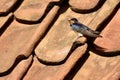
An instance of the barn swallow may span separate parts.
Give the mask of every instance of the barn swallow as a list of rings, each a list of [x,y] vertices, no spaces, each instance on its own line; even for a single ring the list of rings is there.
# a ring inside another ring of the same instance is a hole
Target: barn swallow
[[[79,22],[78,21],[76,18],[70,18],[72,19],[68,19],[70,26],[72,29],[73,30],[78,33],[78,38],[83,36],[90,37],[96,37],[94,38],[98,37],[102,37],[102,36],[98,34],[101,34],[97,31],[95,31],[89,28],[85,25]]]

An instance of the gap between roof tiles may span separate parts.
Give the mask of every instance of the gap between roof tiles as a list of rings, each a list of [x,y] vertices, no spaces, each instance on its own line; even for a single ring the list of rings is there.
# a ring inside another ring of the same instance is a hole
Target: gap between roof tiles
[[[0,28],[0,37],[8,27],[12,22],[14,18],[14,17],[12,13],[11,13],[7,16],[11,15],[10,16],[3,26]]]
[[[63,79],[66,80],[72,80],[76,74],[79,70],[79,68],[80,70],[85,62],[86,62],[90,55],[89,52],[88,48],[85,54],[83,54],[83,55],[76,63],[73,68],[72,68],[68,74],[69,75],[65,75],[67,76]]]
[[[33,58],[36,57],[32,54],[32,60],[28,68],[25,73],[23,74],[20,80],[23,80],[23,79],[26,75],[31,66],[32,66],[34,60]],[[31,55],[30,56],[28,56],[28,59]],[[33,52],[32,52],[33,53]]]

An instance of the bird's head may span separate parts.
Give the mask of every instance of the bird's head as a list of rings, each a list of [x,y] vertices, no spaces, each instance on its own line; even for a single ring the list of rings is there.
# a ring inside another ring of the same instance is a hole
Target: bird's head
[[[69,20],[68,18],[68,23],[69,21],[70,25],[79,21],[75,18],[70,18]]]

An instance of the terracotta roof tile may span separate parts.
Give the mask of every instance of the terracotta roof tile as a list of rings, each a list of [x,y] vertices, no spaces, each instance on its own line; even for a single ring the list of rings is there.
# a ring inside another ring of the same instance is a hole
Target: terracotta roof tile
[[[41,80],[49,80],[47,79],[54,80],[63,80],[64,78],[70,71],[74,66],[76,62],[80,59],[85,52],[87,47],[87,44],[86,44],[82,46],[77,48],[68,58],[65,62],[64,64],[56,65],[52,64],[54,65],[44,64],[40,63],[38,59],[35,57],[34,56],[34,61],[32,66],[31,67],[23,80],[34,80],[39,78]]]
[[[0,8],[1,6],[0,11],[0,15],[5,15],[9,13],[12,9],[13,7],[14,9],[14,6],[17,2],[17,0],[1,0],[0,3]]]
[[[113,57],[108,57],[100,56],[96,55],[99,53],[95,52],[96,53],[89,51],[88,53],[90,54],[86,61],[82,67],[83,68],[79,68],[79,66],[74,68],[77,68],[75,69],[74,70],[78,69],[77,70],[79,71],[77,71],[75,76],[74,76],[73,80],[81,80],[79,79],[87,80],[91,79],[92,80],[119,80],[120,78],[120,63],[119,65],[120,58],[119,56]],[[78,62],[79,65],[82,63]]]
[[[3,72],[7,71],[14,63],[17,57],[21,58],[29,56],[31,54],[31,50],[32,46],[30,42],[31,36],[33,36],[34,32],[38,26],[38,24],[36,25],[27,25],[19,23],[14,20],[12,23],[2,35],[0,39],[0,55],[1,53],[0,59],[1,57],[0,64],[0,73]],[[6,62],[3,61],[8,61]],[[8,57],[5,57],[6,56]],[[22,57],[19,57],[20,56]]]
[[[0,10],[0,80],[28,80],[81,80],[79,79],[86,80],[90,79],[93,80],[120,80],[120,56],[117,56],[120,54],[119,43],[119,12],[120,0],[90,0],[92,1],[86,0],[82,1],[82,0],[43,0],[38,1],[38,0],[32,1],[34,0],[11,0],[9,1],[5,0],[1,0],[0,5],[1,9]],[[76,35],[69,27],[67,19],[70,18],[74,18],[74,17],[78,19],[78,21],[84,24],[90,28],[94,30],[100,31],[103,37],[95,40],[92,38],[81,37],[75,41]],[[101,52],[95,49],[94,43],[99,46],[107,48],[107,52],[112,51],[118,51],[116,52],[107,54],[103,53],[106,51]],[[102,42],[105,45],[101,45]]]
[[[17,20],[21,21],[34,23],[39,21],[40,19],[40,21],[44,18],[46,18],[44,17],[48,14],[46,13],[49,13],[50,9],[54,6],[51,5],[55,5],[51,3],[54,1],[50,0],[39,0],[41,1],[37,0],[32,1],[34,0],[24,0],[20,7],[16,10],[14,14],[17,19]]]
[[[34,57],[32,55],[30,56],[28,58],[21,61],[21,62],[16,65],[16,66],[14,66],[14,68],[11,68],[12,69],[6,72],[4,74],[6,74],[5,76],[2,77],[0,77],[0,80],[20,80],[24,76],[24,74],[27,70],[32,62],[32,58]],[[8,75],[7,75],[8,74]]]
[[[119,41],[120,37],[120,33],[119,35],[120,29],[119,25],[120,27],[120,21],[119,23],[120,17],[120,8],[116,14],[105,28],[102,32],[101,35],[105,36],[101,39],[96,39],[94,43],[97,44],[95,45],[99,47],[97,48],[96,46],[97,49],[102,51],[105,52],[115,52],[120,51],[120,44],[119,46],[120,42],[120,39]]]
[[[75,0],[69,0],[69,4],[71,7],[71,9],[77,12],[83,12],[91,10],[94,10],[101,2],[104,3],[104,1],[98,0],[86,0],[82,1],[78,0],[74,1]]]

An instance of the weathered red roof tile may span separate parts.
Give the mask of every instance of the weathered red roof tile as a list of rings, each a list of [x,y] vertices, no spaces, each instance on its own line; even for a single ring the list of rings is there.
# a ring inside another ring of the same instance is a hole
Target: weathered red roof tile
[[[23,80],[39,80],[37,79],[42,80],[49,80],[47,79],[52,80],[63,80],[64,78],[69,72],[71,70],[75,64],[79,59],[79,58],[83,57],[82,56],[85,52],[87,48],[87,44],[84,45],[79,47],[68,57],[69,58],[65,61],[66,62],[60,65],[45,65],[39,62],[36,58],[37,57],[34,57],[34,61],[32,66],[30,68],[28,72],[24,78]]]
[[[32,22],[36,22],[40,20],[42,17],[42,19],[47,15],[44,15],[48,13],[50,8],[51,8],[49,3],[53,2],[55,0],[39,0],[41,1],[37,0],[32,1],[34,0],[24,0],[21,6],[16,10],[14,14],[17,19],[21,21]]]
[[[108,18],[112,13],[116,7],[119,3],[120,1],[118,0],[113,0],[115,1],[111,0],[106,0],[104,4],[99,10],[95,12],[96,14],[94,15],[96,15],[93,19],[93,21],[92,19],[89,25],[91,28],[95,30],[99,28],[99,27],[103,27],[99,25]],[[91,14],[91,16],[92,16],[92,15]]]
[[[68,80],[80,80],[78,79],[86,80],[90,79],[95,80],[93,79],[100,80],[108,80],[112,79],[113,80],[119,80],[120,78],[120,67],[119,60],[120,62],[120,57],[115,55],[111,57],[106,57],[112,55],[107,54],[107,56],[101,56],[97,54],[104,54],[102,53],[98,53],[99,51],[95,52],[97,51],[92,50],[93,52],[90,51],[89,48],[93,49],[93,44],[86,43],[85,45],[85,43],[87,39],[83,37],[76,40],[83,44],[80,46],[75,46],[75,47],[74,51],[70,51],[73,43],[76,36],[75,34],[70,28],[66,19],[74,17],[77,18],[80,22],[86,25],[92,29],[94,30],[104,26],[99,26],[101,23],[104,24],[104,20],[106,20],[114,10],[115,9],[116,11],[116,5],[119,6],[119,0],[91,0],[89,4],[89,1],[89,0],[82,1],[78,0],[68,0],[70,1],[65,0],[39,0],[41,1],[34,0],[36,1],[28,0],[13,0],[9,1],[5,0],[4,1],[2,0],[0,4],[1,9],[0,10],[0,66],[0,80],[22,80],[20,79],[29,80],[64,80],[64,78]],[[119,23],[114,22],[120,17],[116,17],[117,13],[114,18],[110,22],[102,32],[102,36],[101,40],[104,39],[104,40],[109,37],[108,36],[104,37],[105,35],[104,30],[107,34],[106,28],[107,30],[109,26],[115,25],[119,25]],[[114,36],[115,32],[113,30],[117,31],[115,30],[117,29],[109,28],[111,34],[109,34]],[[118,42],[115,44],[119,43],[119,40],[115,41],[116,37],[110,40],[114,41],[112,42]],[[83,11],[87,12],[84,14],[75,12],[76,10],[79,12]],[[53,64],[50,62],[58,62],[58,64]],[[59,8],[61,8],[59,14],[58,12]],[[48,32],[48,27],[52,27],[50,29]],[[67,51],[66,52],[65,54],[61,54],[63,52]],[[59,53],[53,53],[53,52],[57,51]],[[62,7],[60,6],[62,2],[63,1]],[[76,5],[77,3],[83,5]],[[32,61],[33,58],[32,55],[34,56],[34,60]],[[87,44],[88,44],[89,47],[87,49]],[[83,6],[85,5],[83,4],[88,4],[88,5]],[[36,45],[38,45],[37,48],[36,47],[35,49]],[[114,49],[114,50],[119,48],[119,47]],[[111,50],[111,47],[108,49]],[[34,52],[34,48],[35,50],[35,55]],[[14,13],[13,15],[12,17],[12,13]],[[45,34],[43,33],[47,33],[47,35]],[[47,52],[51,52],[51,53],[47,53]],[[47,46],[47,49],[43,49],[46,48]],[[69,2],[70,6],[68,4]],[[43,39],[42,41],[40,40]],[[38,42],[41,41],[40,43]],[[42,51],[45,50],[47,51]],[[117,54],[119,53],[114,53]]]
[[[98,5],[101,0],[82,0],[84,1],[78,0],[69,0],[69,5],[70,5],[72,10],[79,12],[81,11],[85,11],[93,9]],[[103,2],[104,2],[104,1],[103,0]]]
[[[55,21],[55,23],[45,37],[39,44],[35,50],[35,55],[36,53],[37,57],[43,61],[48,62],[60,62],[65,59],[69,52],[73,44],[73,40],[76,36],[74,32],[74,30],[73,32],[67,24],[67,17],[63,16],[62,17],[63,17],[62,20],[60,16],[60,18]]]
[[[119,64],[120,60],[120,56],[107,57],[98,55],[98,54],[97,52],[93,52],[89,51],[89,56],[88,58],[81,68],[77,68],[79,69],[75,76],[74,76],[73,80],[119,80],[120,78],[120,62]],[[78,67],[79,65],[80,64],[82,63],[78,63]]]
[[[55,16],[59,9],[59,6],[54,6],[51,11],[50,11],[46,17],[41,23],[37,24],[31,24],[33,25],[27,24],[23,24],[18,22],[14,20],[12,23],[2,35],[0,41],[0,55],[1,53],[0,59],[3,59],[1,60],[0,61],[0,73],[7,71],[14,63],[16,58],[20,56],[21,55],[26,56],[24,57],[28,57],[30,55],[34,48],[36,44],[39,40],[42,37],[49,26],[49,25]],[[4,61],[7,61],[5,64]],[[7,54],[7,58],[6,56]]]
[[[105,28],[102,32],[101,35],[103,35],[103,38],[99,39],[96,39],[94,43],[99,47],[96,47],[96,49],[97,49],[104,52],[114,52],[119,51],[120,53],[120,44],[119,46],[120,42],[120,39],[119,41],[120,37],[120,21],[119,23],[120,17],[120,9],[119,9],[115,16],[114,15],[114,19],[113,17],[112,20],[110,22]]]
[[[0,15],[5,15],[9,13],[10,11],[14,6],[18,0],[0,0]]]
[[[21,80],[21,79],[24,76],[24,73],[26,72],[32,62],[32,59],[33,57],[31,56],[26,59],[25,59],[19,62],[19,64],[17,64],[17,66],[14,66],[14,69],[12,70],[12,72],[10,72],[10,73],[9,72],[5,74],[8,74],[8,75],[2,76],[2,77],[0,77],[0,80]],[[9,73],[9,74],[8,73]]]
[[[1,58],[0,63],[0,73],[7,71],[14,63],[16,58],[21,55],[26,56],[26,57],[30,55],[30,53],[32,50],[31,48],[33,47],[30,42],[31,37],[34,33],[36,29],[39,25],[38,24],[34,25],[27,25],[19,23],[14,20],[12,23],[2,35],[0,41],[0,55],[1,53],[0,60]],[[7,62],[4,62],[5,61]]]

